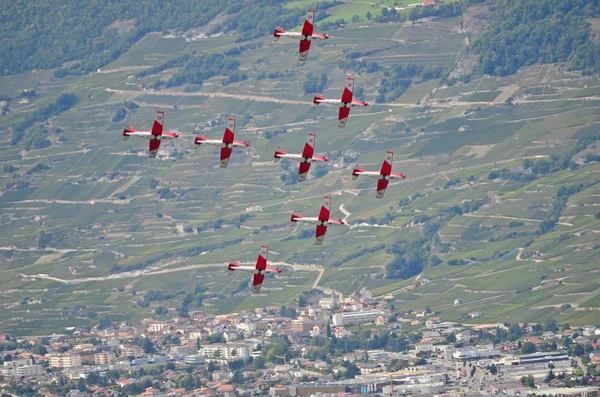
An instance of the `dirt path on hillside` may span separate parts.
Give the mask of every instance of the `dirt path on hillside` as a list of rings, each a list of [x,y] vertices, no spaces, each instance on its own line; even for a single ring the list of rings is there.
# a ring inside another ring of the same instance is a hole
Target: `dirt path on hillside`
[[[260,102],[270,102],[283,104],[302,105],[306,105],[307,101],[302,101],[278,98],[266,96],[262,96],[247,94],[233,94],[221,92],[206,93],[198,92],[170,91],[135,91],[107,88],[106,91],[109,92],[127,95],[132,98],[142,95],[167,96],[187,97],[200,96],[214,98],[228,98],[241,100],[245,101],[250,100]]]

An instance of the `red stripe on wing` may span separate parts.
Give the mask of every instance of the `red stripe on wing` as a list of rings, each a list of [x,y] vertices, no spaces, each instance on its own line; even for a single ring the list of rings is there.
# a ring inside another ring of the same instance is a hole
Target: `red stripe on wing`
[[[229,159],[232,152],[232,149],[230,148],[221,148],[220,155],[220,160],[222,161],[227,159],[227,160]]]
[[[342,96],[341,101],[344,103],[351,103],[353,98],[353,93],[346,87],[345,86]]]
[[[308,173],[309,169],[310,169],[311,163],[309,163],[301,162],[299,166],[299,175],[301,175],[307,173]]]
[[[253,279],[253,288],[256,292],[260,291],[260,288],[264,280],[264,278],[265,276],[261,274],[254,274]]]
[[[163,131],[163,127],[159,122],[155,120],[152,127],[151,134],[154,136],[158,136],[162,135]]]
[[[311,41],[306,40],[302,40],[300,41],[299,52],[301,54],[309,51],[311,43]]]
[[[342,107],[340,107],[339,110],[339,115],[338,119],[341,120],[348,118],[350,112],[350,108]]]
[[[157,139],[150,139],[149,144],[149,150],[151,151],[158,150],[160,146],[161,140]]]
[[[379,179],[377,185],[377,190],[378,192],[383,191],[387,188],[389,181],[390,180],[387,180]]]

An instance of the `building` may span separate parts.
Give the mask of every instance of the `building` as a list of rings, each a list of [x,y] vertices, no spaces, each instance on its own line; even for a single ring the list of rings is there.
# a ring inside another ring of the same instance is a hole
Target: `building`
[[[453,352],[452,357],[458,360],[470,360],[489,359],[494,358],[502,356],[499,351],[494,349],[486,348],[479,349],[475,348],[466,348],[464,349],[457,349]]]
[[[184,358],[184,362],[187,364],[191,365],[196,364],[204,364],[206,360],[206,357],[201,355],[189,355]]]
[[[332,322],[334,326],[342,326],[356,324],[375,323],[378,317],[384,315],[384,312],[381,310],[368,310],[364,311],[352,312],[347,312],[337,313],[332,316]]]
[[[33,360],[29,359],[23,359],[19,360],[16,360],[4,362],[3,368],[0,372],[0,375],[7,377],[28,377],[45,375],[46,372],[41,365],[36,365]]]
[[[313,324],[312,322],[308,321],[307,321],[303,318],[299,318],[299,319],[291,321],[291,328],[292,332],[304,332],[308,331],[312,328]]]
[[[157,322],[157,323],[150,324],[148,327],[148,332],[155,333],[160,332],[167,328],[169,324],[165,323],[161,323]]]
[[[540,352],[518,356],[517,358],[520,365],[526,365],[544,363],[551,363],[564,362],[562,361],[570,362],[570,358],[566,352],[557,351],[559,352]]]
[[[170,350],[171,355],[172,354],[183,355],[190,355],[198,353],[198,349],[196,343],[195,343],[188,345],[172,346]]]
[[[80,366],[82,365],[81,354],[71,353],[69,354],[50,354],[46,356],[49,358],[49,368],[68,368]]]
[[[235,359],[244,359],[250,357],[250,349],[247,344],[239,343],[221,344],[223,343],[214,343],[216,344],[205,345],[200,347],[199,354],[207,358]]]
[[[113,361],[113,354],[110,352],[97,352],[93,354],[94,364],[99,365],[108,365],[112,363]]]

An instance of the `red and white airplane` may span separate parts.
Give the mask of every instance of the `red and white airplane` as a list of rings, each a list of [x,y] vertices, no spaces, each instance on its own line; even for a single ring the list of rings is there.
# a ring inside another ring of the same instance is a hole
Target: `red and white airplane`
[[[325,201],[321,209],[318,217],[306,217],[302,216],[299,212],[295,211],[294,212],[291,217],[291,222],[304,222],[316,224],[315,245],[321,245],[327,230],[327,225],[344,225],[345,223],[343,220],[330,218],[331,197],[326,195]]]
[[[389,180],[396,179],[403,179],[407,177],[401,173],[392,173],[393,151],[388,151],[384,160],[380,172],[372,171],[365,171],[360,165],[356,165],[352,172],[352,179],[356,180],[359,175],[363,175],[378,179],[376,198],[383,198],[385,192],[389,182]]]
[[[167,138],[171,139],[180,137],[176,132],[163,131],[164,115],[164,111],[159,110],[155,121],[153,122],[152,130],[136,131],[131,125],[127,125],[123,132],[123,140],[128,140],[132,136],[137,136],[150,139],[149,146],[149,158],[156,158],[162,138]]]
[[[199,146],[205,144],[217,146],[221,147],[220,154],[220,168],[226,168],[228,164],[233,148],[241,148],[251,146],[248,142],[234,140],[235,126],[235,119],[230,117],[222,140],[210,139],[205,138],[203,134],[201,137],[196,137],[194,143]]]
[[[354,78],[350,77],[343,91],[341,99],[326,99],[322,94],[313,98],[313,106],[316,107],[321,103],[330,105],[339,106],[338,127],[342,128],[345,127],[350,112],[350,108],[360,106],[364,107],[368,106],[368,103],[358,100],[353,99]]]
[[[299,171],[299,182],[305,181],[311,165],[314,162],[327,162],[328,158],[324,156],[314,155],[314,146],[316,138],[315,134],[310,133],[302,153],[300,154],[288,154],[282,147],[278,147],[274,155],[274,161],[279,162],[283,158],[291,159],[300,162]]]
[[[281,273],[282,269],[267,267],[268,246],[262,246],[261,251],[259,255],[255,266],[242,266],[236,261],[229,263],[228,269],[228,273],[232,275],[235,270],[239,270],[248,272],[253,273],[253,284],[252,293],[257,295],[260,291],[261,287],[264,280],[265,274],[270,273]]]
[[[289,37],[300,40],[299,51],[299,60],[304,62],[307,58],[311,43],[314,40],[325,40],[329,38],[328,34],[320,33],[313,33],[314,10],[307,10],[307,12],[303,27],[301,32],[287,32],[279,25],[277,25],[274,31],[274,40],[278,41],[280,37]]]

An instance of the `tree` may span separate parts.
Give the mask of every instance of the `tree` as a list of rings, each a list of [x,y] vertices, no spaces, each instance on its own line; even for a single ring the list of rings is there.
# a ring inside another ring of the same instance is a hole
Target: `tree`
[[[244,379],[242,374],[239,370],[235,370],[232,377],[232,383],[239,384],[240,384],[244,383]]]
[[[366,14],[366,18],[369,20],[373,19],[372,18],[372,16],[371,12],[367,12]]]
[[[525,376],[521,378],[521,383],[525,386],[531,388],[535,388],[535,380],[532,375],[530,375],[526,377]]]
[[[535,353],[537,350],[536,346],[532,343],[530,342],[526,342],[522,345],[521,352],[524,354],[528,354]]]
[[[154,345],[152,341],[148,338],[147,337],[143,339],[142,343],[142,347],[145,353],[150,353],[154,352]]]
[[[178,387],[180,388],[184,388],[187,390],[193,389],[194,385],[194,380],[192,376],[188,374],[186,374],[181,377],[177,382]]]
[[[554,374],[552,369],[550,369],[548,374],[546,378],[545,377],[545,382],[549,382],[556,378],[555,374]]]
[[[298,307],[305,307],[308,305],[308,301],[305,296],[304,294],[300,294],[300,295],[298,298]]]
[[[255,358],[252,365],[255,370],[265,369],[265,359],[263,356],[259,356]]]
[[[497,369],[496,365],[492,363],[490,367],[489,366],[489,370],[490,374],[495,375],[497,374]]]
[[[573,354],[579,357],[581,357],[584,353],[585,355],[585,348],[580,344],[576,344],[575,348],[573,350]]]
[[[473,377],[476,371],[476,368],[478,367],[474,366],[471,369],[470,373],[470,377]]]
[[[160,306],[158,306],[155,310],[155,314],[159,316],[162,316],[168,314],[168,309],[164,307]]]
[[[33,345],[32,352],[37,355],[44,355],[48,353],[47,350],[42,344],[37,343]]]
[[[207,368],[207,371],[212,373],[213,372],[216,370],[216,366],[213,361],[209,361]]]

